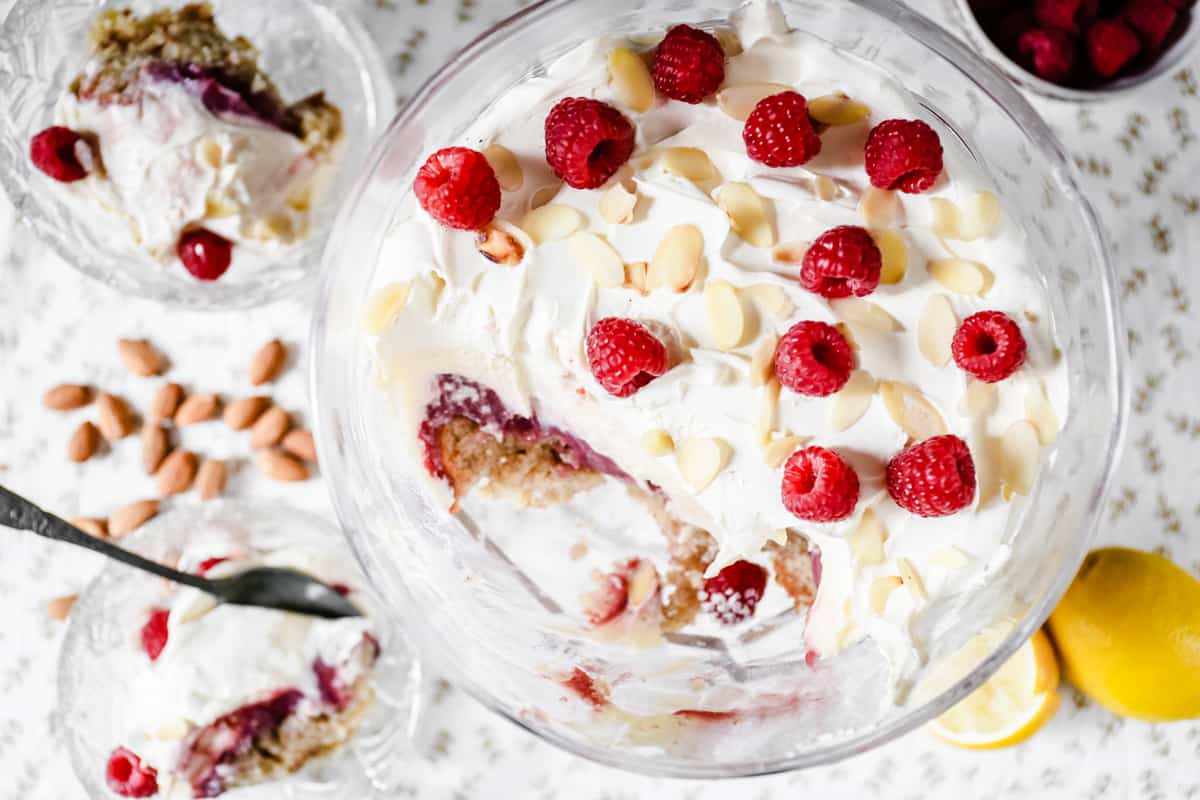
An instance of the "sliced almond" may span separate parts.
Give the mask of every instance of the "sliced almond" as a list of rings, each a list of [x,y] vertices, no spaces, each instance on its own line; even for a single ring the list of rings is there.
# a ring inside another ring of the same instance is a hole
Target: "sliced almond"
[[[784,289],[776,284],[761,283],[750,286],[743,290],[755,303],[761,311],[773,317],[782,319],[790,317],[795,312],[795,307]]]
[[[730,28],[724,28],[713,32],[721,46],[726,58],[732,58],[743,53],[743,48],[738,31]]]
[[[745,121],[758,103],[767,97],[787,91],[791,91],[792,87],[783,84],[769,83],[755,83],[730,87],[717,92],[717,103],[721,110],[727,115],[738,121]]]
[[[153,475],[159,468],[167,454],[169,447],[168,435],[167,430],[158,423],[145,425],[142,432],[142,460],[144,471],[149,475]]]
[[[839,186],[835,180],[829,176],[825,175],[818,175],[813,178],[813,192],[821,201],[830,202],[837,198],[840,192]]]
[[[191,394],[181,404],[175,414],[175,423],[180,426],[187,426],[211,420],[216,416],[219,406],[219,400],[216,394],[212,393]]]
[[[151,400],[148,412],[148,421],[155,422],[173,417],[184,397],[183,387],[177,383],[166,383],[159,388]]]
[[[132,433],[135,426],[132,414],[126,402],[121,398],[106,392],[98,394],[96,401],[99,420],[99,429],[104,438],[110,441],[115,441],[123,438]]]
[[[169,496],[183,493],[190,488],[195,478],[198,467],[198,460],[195,454],[190,451],[181,448],[173,451],[163,460],[156,475],[160,493],[164,496]]]
[[[1003,462],[1001,474],[1006,490],[1026,497],[1032,490],[1040,466],[1040,445],[1038,431],[1030,421],[1020,420],[1011,425],[1005,433],[1001,442],[1001,451]]]
[[[611,51],[608,58],[609,80],[622,104],[639,113],[645,112],[652,106],[655,99],[655,87],[647,65],[639,55],[628,48],[618,47]]]
[[[952,358],[951,345],[959,323],[949,299],[944,294],[934,293],[927,300],[918,323],[917,335],[919,350],[932,365],[939,368],[946,366]]]
[[[894,591],[903,585],[903,580],[897,576],[881,576],[873,579],[868,589],[868,602],[870,610],[877,615],[881,615],[885,612],[889,598]]]
[[[698,493],[707,488],[723,468],[727,459],[728,448],[721,439],[698,436],[693,436],[685,439],[679,443],[675,451],[678,466],[682,475],[689,485]]]
[[[701,184],[714,180],[719,176],[707,153],[703,149],[692,147],[673,147],[662,150],[659,159],[664,172],[682,177],[694,183]]]
[[[98,538],[108,538],[107,521],[99,518],[77,517],[69,520],[70,524],[88,534]]]
[[[594,234],[586,232],[580,232],[573,235],[570,240],[570,245],[572,256],[578,265],[588,271],[593,277],[597,285],[603,288],[615,288],[623,285],[625,278],[625,265],[620,255],[607,241]]]
[[[904,585],[908,588],[914,599],[919,602],[924,602],[929,598],[923,580],[913,564],[908,558],[898,558],[897,567]]]
[[[650,289],[667,288],[680,292],[685,291],[690,287],[699,271],[704,244],[702,234],[696,226],[688,224],[672,226],[666,231],[651,260],[646,280]]]
[[[969,378],[959,410],[963,416],[974,418],[988,415],[995,411],[998,406],[998,390],[995,384],[986,383],[973,378]]]
[[[558,194],[562,188],[562,183],[558,182],[539,187],[530,196],[528,208],[531,211],[542,207],[551,202]]]
[[[279,444],[287,452],[309,463],[317,464],[317,455],[314,438],[310,431],[299,428],[294,428],[286,433]]]
[[[142,500],[130,503],[113,512],[109,517],[107,527],[111,538],[120,538],[138,528],[150,519],[157,515],[159,508],[158,500]]]
[[[585,226],[586,220],[578,210],[570,206],[558,204],[547,204],[535,208],[528,212],[519,223],[519,227],[537,244],[567,239]]]
[[[900,331],[904,329],[899,321],[876,303],[859,297],[848,297],[829,300],[830,306],[837,315],[852,326],[856,326],[869,331],[884,333]]]
[[[1025,395],[1025,409],[1026,417],[1034,426],[1038,433],[1039,441],[1042,446],[1049,446],[1055,443],[1060,426],[1060,422],[1057,415],[1047,396],[1044,383],[1039,380],[1035,385],[1031,386]]]
[[[750,384],[755,387],[766,385],[773,373],[774,365],[774,358],[778,342],[778,337],[769,333],[762,336],[751,357],[749,372]]]
[[[262,346],[256,353],[252,359],[249,371],[249,380],[252,385],[259,385],[274,381],[280,373],[286,361],[287,353],[285,345],[278,339],[273,339]]]
[[[123,339],[118,340],[118,353],[123,364],[130,373],[143,378],[160,374],[165,370],[165,361],[157,351],[145,340]]]
[[[652,561],[645,559],[639,559],[628,579],[628,604],[634,608],[639,608],[659,590],[660,583],[657,571]]]
[[[285,482],[293,482],[307,480],[309,473],[307,468],[303,462],[289,454],[274,450],[264,450],[256,457],[256,463],[260,471],[273,480]]]
[[[279,406],[272,406],[260,416],[251,429],[250,444],[253,449],[261,449],[273,446],[280,442],[291,426],[291,421],[288,412]]]
[[[956,570],[966,566],[969,562],[968,555],[958,548],[952,545],[946,545],[932,552],[929,556],[928,560],[930,564],[949,570]]]
[[[833,430],[840,432],[847,430],[854,426],[868,410],[876,390],[876,382],[873,377],[863,370],[854,370],[846,384],[832,396],[829,409],[829,422]]]
[[[725,351],[735,349],[741,343],[745,330],[745,317],[737,290],[727,282],[719,280],[709,280],[705,286],[703,296],[709,331],[718,349]]]
[[[82,463],[95,455],[99,447],[101,436],[100,430],[90,421],[84,421],[76,429],[69,440],[67,450],[68,459],[75,463]]]
[[[905,276],[907,267],[907,248],[904,238],[895,230],[883,229],[871,230],[872,237],[880,251],[882,263],[880,281],[883,285],[891,285],[900,283]]]
[[[252,396],[236,399],[227,405],[222,416],[223,421],[231,430],[238,431],[248,428],[255,423],[271,404],[271,398],[264,396]]]
[[[772,249],[772,260],[778,263],[790,265],[801,265],[807,252],[811,246],[811,242],[799,241],[791,241],[778,244]]]
[[[669,454],[674,451],[675,447],[674,441],[668,432],[662,429],[654,429],[648,431],[643,435],[641,440],[643,449],[649,454],[653,456],[661,456]]]
[[[908,436],[919,442],[932,437],[946,434],[948,430],[941,414],[921,392],[910,385],[905,383],[885,381],[879,384],[879,393],[886,409],[893,420]]]
[[[611,224],[629,224],[633,220],[638,198],[635,185],[632,190],[624,182],[618,181],[601,194],[598,208],[601,219]]]
[[[928,199],[931,215],[931,230],[941,238],[954,240],[961,239],[961,224],[960,211],[957,205],[945,198],[934,197]]]
[[[870,228],[889,228],[894,226],[899,220],[901,208],[899,199],[895,192],[871,186],[864,191],[859,202],[858,211]]]
[[[74,410],[88,405],[92,399],[92,389],[86,385],[72,384],[60,384],[47,391],[43,397],[43,405],[47,408],[61,411]]]
[[[777,420],[779,399],[782,387],[779,381],[772,377],[765,384],[759,399],[759,405],[754,424],[755,439],[764,448],[770,443],[773,430],[775,429]]]
[[[971,196],[961,210],[961,224],[960,237],[965,240],[971,240],[993,237],[999,228],[1003,214],[1001,205],[996,195],[989,191],[985,191]]]
[[[493,222],[476,234],[476,247],[479,253],[491,262],[511,266],[519,265],[524,258],[525,248],[516,237]]]
[[[201,501],[207,501],[218,497],[223,494],[227,478],[227,466],[225,462],[220,460],[206,459],[200,464],[196,477],[195,483],[198,496]]]
[[[779,468],[791,455],[807,441],[807,437],[787,434],[770,441],[764,448],[763,453],[764,463],[771,469]]]
[[[882,563],[884,559],[884,544],[888,537],[888,532],[873,510],[869,508],[864,511],[858,526],[849,538],[849,546],[851,555],[859,564],[870,565]]]
[[[515,155],[506,147],[498,143],[493,143],[483,150],[483,154],[495,173],[498,182],[502,190],[510,192],[518,191],[523,184],[523,173],[519,162]]]
[[[777,240],[767,200],[758,194],[749,184],[736,182],[723,185],[717,195],[718,206],[727,214],[734,232],[751,245],[764,248],[773,246]]]
[[[870,113],[870,109],[866,104],[853,100],[842,92],[813,98],[808,101],[808,114],[816,122],[830,126],[841,126],[853,124],[866,120]]]
[[[929,274],[942,286],[956,293],[974,296],[982,296],[989,290],[994,279],[989,269],[980,262],[956,258],[931,260],[928,265]]]
[[[407,282],[394,282],[381,287],[372,293],[363,311],[363,325],[369,335],[379,336],[393,324],[407,304],[411,284]]]
[[[48,618],[54,621],[63,621],[68,617],[78,597],[76,593],[50,599],[47,604],[47,614]]]
[[[852,330],[849,325],[844,322],[838,322],[834,326],[847,342],[854,352],[858,352],[859,346]]]
[[[648,263],[643,261],[639,261],[625,264],[625,286],[635,290],[644,296],[648,293],[647,283]]]

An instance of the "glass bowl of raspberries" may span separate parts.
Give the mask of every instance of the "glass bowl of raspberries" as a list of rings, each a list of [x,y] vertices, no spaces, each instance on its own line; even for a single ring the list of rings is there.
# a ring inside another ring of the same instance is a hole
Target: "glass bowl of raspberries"
[[[955,0],[962,25],[972,42],[1017,83],[1044,96],[1071,101],[1097,100],[1133,89],[1179,69],[1200,44],[1200,28],[1194,23],[1193,0]]]

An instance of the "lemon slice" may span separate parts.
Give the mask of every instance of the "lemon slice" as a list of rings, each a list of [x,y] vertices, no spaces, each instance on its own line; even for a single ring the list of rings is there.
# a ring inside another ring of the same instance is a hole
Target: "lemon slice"
[[[986,682],[963,700],[929,724],[930,730],[941,739],[957,746],[978,749],[997,748],[1021,742],[1042,727],[1055,713],[1059,705],[1059,697],[1056,691],[1059,681],[1059,667],[1053,647],[1045,633],[1039,630]]]

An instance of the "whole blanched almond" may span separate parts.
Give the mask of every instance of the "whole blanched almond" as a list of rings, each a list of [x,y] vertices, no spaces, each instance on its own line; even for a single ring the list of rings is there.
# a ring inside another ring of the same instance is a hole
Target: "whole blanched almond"
[[[165,496],[175,495],[185,492],[192,484],[196,476],[198,465],[198,460],[195,454],[190,451],[181,448],[173,451],[163,461],[156,474],[160,493]]]
[[[274,381],[282,369],[287,355],[286,347],[279,339],[273,339],[261,347],[252,359],[249,374],[249,378],[252,385],[259,385]]]
[[[187,397],[181,404],[175,414],[175,423],[180,426],[186,426],[206,421],[215,417],[219,406],[219,400],[216,394],[210,393],[199,393]]]
[[[121,398],[106,392],[101,392],[96,399],[99,418],[99,429],[104,438],[110,441],[116,441],[129,435],[134,430],[134,422],[133,417],[126,402]]]
[[[67,618],[77,599],[78,595],[71,594],[51,599],[47,604],[47,615],[51,620],[58,621],[62,621]]]
[[[98,428],[90,421],[83,421],[75,431],[68,442],[68,457],[71,462],[80,463],[88,460],[97,452],[100,442],[101,434]]]
[[[124,366],[130,373],[142,377],[148,377],[161,374],[165,369],[165,359],[145,340],[123,339],[118,340],[117,346],[120,358]]]
[[[227,405],[223,413],[223,421],[231,430],[238,431],[248,428],[255,423],[271,404],[270,398],[265,396],[252,396],[237,399]]]
[[[157,500],[140,500],[129,504],[112,513],[108,519],[108,527],[109,535],[113,538],[120,538],[138,528],[157,514],[159,510],[159,504]]]
[[[291,430],[282,438],[281,445],[285,451],[309,463],[316,463],[318,458],[312,433],[304,429],[296,428]]]
[[[148,413],[149,421],[170,420],[175,414],[184,398],[184,389],[179,383],[166,383],[158,389],[151,401]]]
[[[69,520],[70,524],[89,534],[98,538],[108,538],[108,533],[106,520],[97,518],[77,517]]]
[[[145,473],[153,476],[159,468],[167,454],[169,447],[168,434],[165,428],[158,423],[145,425],[142,434],[142,460]]]
[[[287,412],[279,406],[272,406],[258,418],[251,429],[250,440],[251,448],[260,449],[274,446],[284,437],[291,425],[290,418]]]
[[[275,450],[265,450],[257,456],[256,463],[261,472],[273,480],[288,482],[301,481],[306,480],[309,476],[308,470],[304,463],[295,457],[283,452]]]
[[[92,394],[90,387],[78,384],[59,384],[46,392],[43,398],[43,405],[47,408],[62,411],[73,410],[86,406],[91,402]]]
[[[223,494],[227,477],[227,467],[225,462],[220,460],[205,459],[200,465],[196,478],[196,487],[200,500],[205,501],[213,499]]]

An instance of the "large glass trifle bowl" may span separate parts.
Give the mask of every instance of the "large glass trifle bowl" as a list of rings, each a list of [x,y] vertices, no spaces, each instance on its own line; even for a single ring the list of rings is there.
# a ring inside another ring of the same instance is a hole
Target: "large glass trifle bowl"
[[[829,657],[815,657],[805,644],[805,615],[765,600],[752,621],[642,639],[599,635],[577,601],[589,575],[611,569],[638,535],[618,516],[593,515],[582,546],[578,520],[526,529],[521,515],[479,517],[470,503],[448,507],[415,467],[406,399],[393,389],[404,362],[382,363],[375,354],[379,289],[390,281],[382,262],[422,255],[384,247],[390,229],[413,211],[412,180],[429,153],[450,145],[486,146],[465,133],[508,92],[587,39],[609,35],[645,45],[679,22],[719,31],[739,10],[739,1],[617,0],[603,4],[547,0],[498,25],[445,65],[392,123],[337,223],[328,249],[314,331],[313,383],[319,448],[341,522],[365,568],[398,617],[406,621],[422,656],[489,707],[547,740],[590,759],[641,772],[688,777],[726,777],[795,769],[833,761],[887,742],[937,715],[983,682],[1046,618],[1086,552],[1119,447],[1125,411],[1114,282],[1106,247],[1068,159],[1042,120],[1003,77],[943,30],[893,0],[779,3],[787,23],[887,72],[916,97],[921,115],[986,174],[1006,213],[1023,229],[1070,392],[1062,429],[1044,452],[1038,479],[1002,533],[1007,558],[968,591],[928,608],[910,632],[921,644],[920,667],[899,682],[882,647],[868,635]],[[628,596],[636,594],[637,571],[629,566]]]

